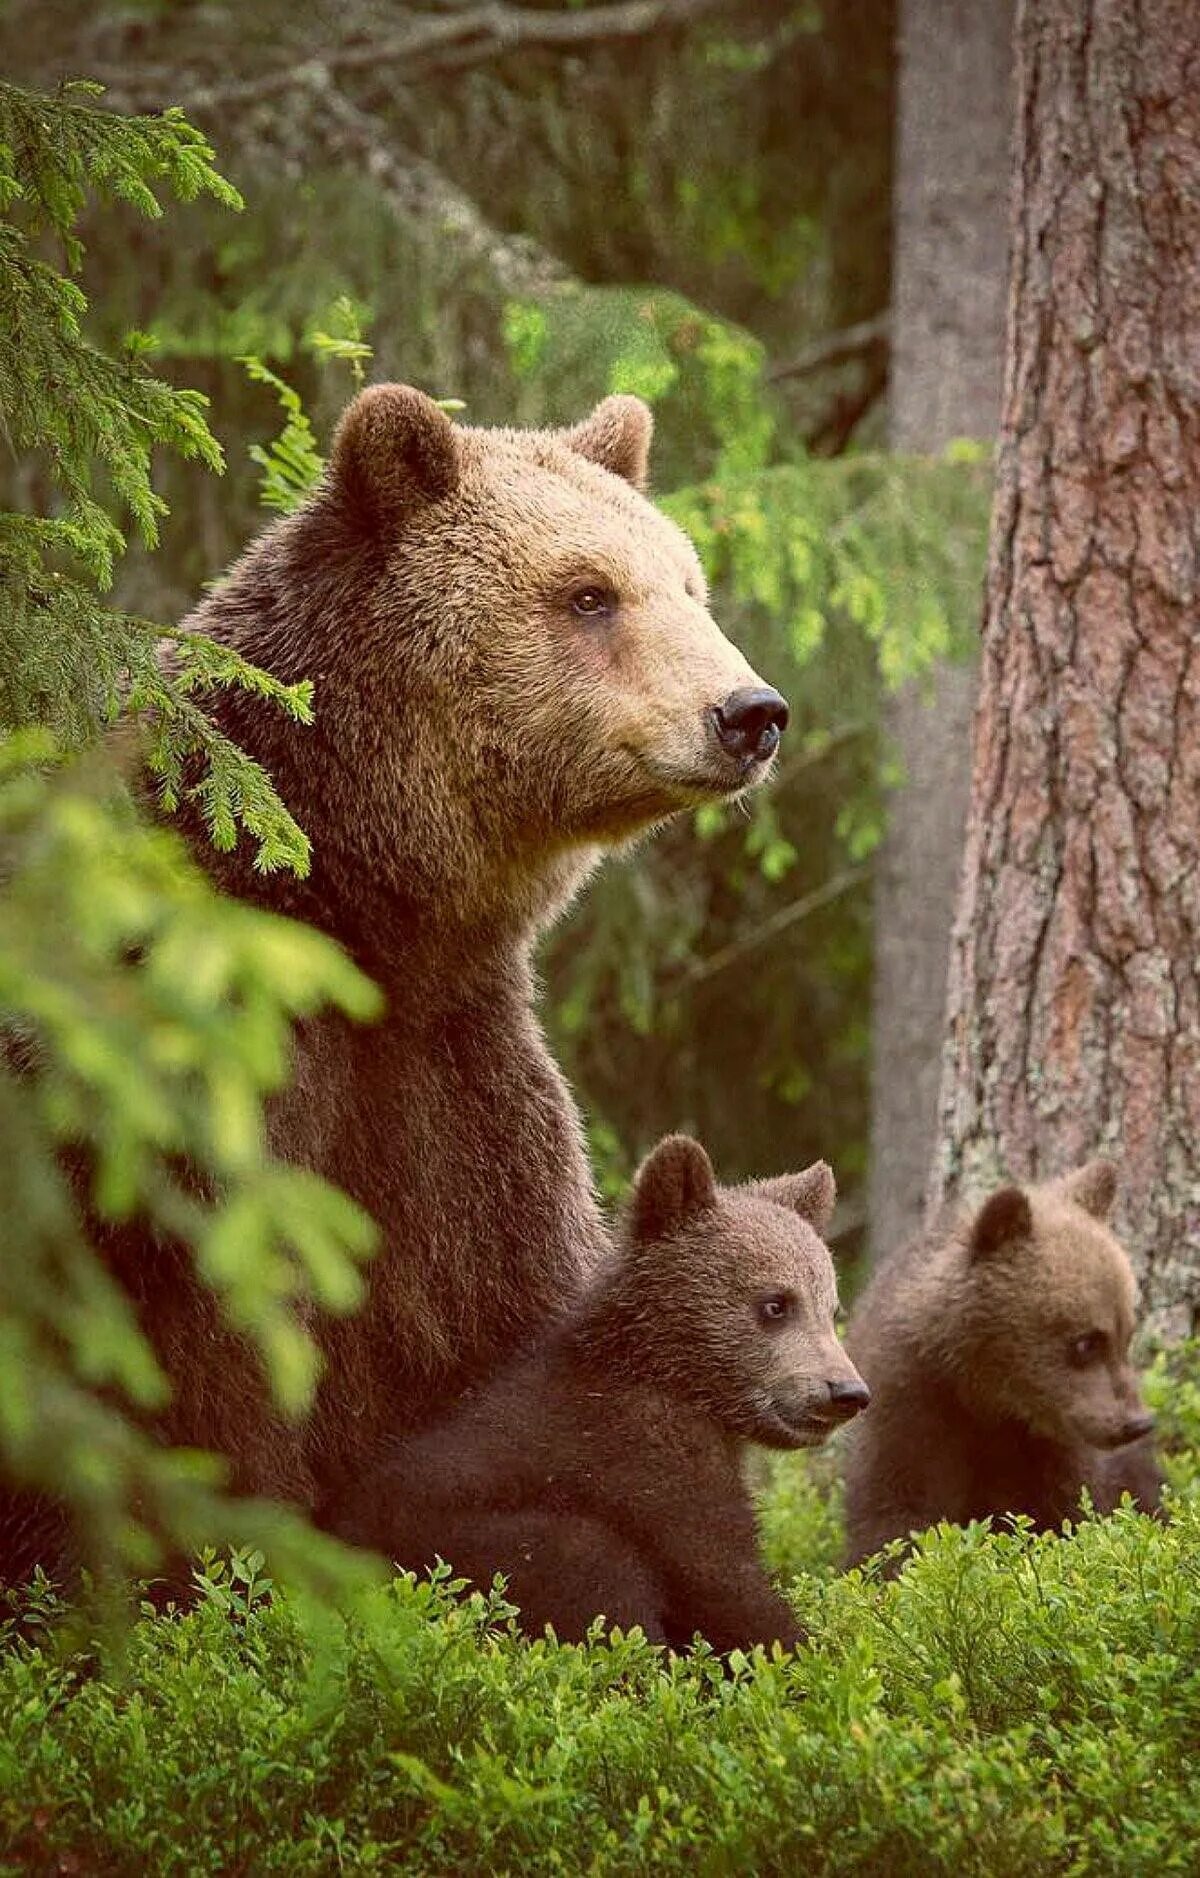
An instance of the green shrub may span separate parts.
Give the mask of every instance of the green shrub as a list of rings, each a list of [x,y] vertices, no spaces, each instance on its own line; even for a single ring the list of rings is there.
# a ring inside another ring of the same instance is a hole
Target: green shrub
[[[519,1640],[502,1593],[457,1599],[443,1574],[433,1583],[405,1578],[359,1595],[342,1618],[289,1595],[266,1599],[261,1558],[204,1562],[202,1605],[187,1617],[142,1619],[112,1655],[52,1623],[44,1597],[0,1659],[0,1870],[15,1872],[557,1873],[862,1874],[866,1877],[1192,1872],[1200,1829],[1200,1794],[1192,1773],[1200,1726],[1200,1508],[1185,1493],[1164,1525],[1130,1511],[1082,1523],[1072,1539],[946,1528],[927,1535],[898,1579],[829,1570],[837,1494],[818,1516],[823,1460],[780,1463],[766,1492],[769,1548],[796,1568],[810,1540],[817,1569],[792,1586],[811,1639],[797,1654],[719,1662],[703,1649],[677,1659],[619,1632],[576,1648]]]

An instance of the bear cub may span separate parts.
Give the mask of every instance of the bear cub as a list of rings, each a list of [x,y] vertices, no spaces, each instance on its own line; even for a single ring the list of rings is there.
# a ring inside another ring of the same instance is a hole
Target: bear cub
[[[638,1175],[614,1256],[587,1296],[538,1348],[471,1397],[437,1428],[393,1440],[341,1510],[336,1529],[418,1572],[443,1558],[482,1589],[501,1571],[531,1635],[550,1623],[561,1640],[580,1640],[597,1616],[682,1650],[698,1630],[717,1651],[799,1641],[798,1625],[759,1561],[755,1515],[741,1469],[748,1444],[784,1449],[814,1447],[868,1403],[868,1390],[835,1335],[836,1278],[822,1237],[836,1198],[833,1175],[826,1165],[733,1188],[719,1187],[704,1149],[678,1135],[658,1144]]]
[[[847,1441],[846,1492],[849,1563],[857,1563],[889,1541],[944,1519],[958,1523],[1007,1514],[1027,1514],[1042,1531],[1076,1515],[1085,1485],[1099,1511],[1111,1511],[1126,1490],[1145,1511],[1155,1510],[1162,1484],[1152,1447],[1153,1418],[1143,1404],[1128,1350],[1134,1326],[1135,1282],[1126,1252],[1106,1224],[1115,1194],[1115,1168],[1099,1159],[1060,1179],[1032,1187],[1002,1186],[975,1212],[964,1211],[939,1237],[916,1241],[884,1263],[854,1309],[846,1344],[872,1390],[873,1412]]]

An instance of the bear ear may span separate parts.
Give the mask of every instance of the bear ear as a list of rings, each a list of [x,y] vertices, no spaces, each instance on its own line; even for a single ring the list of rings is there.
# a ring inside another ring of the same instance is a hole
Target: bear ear
[[[635,1177],[630,1220],[634,1241],[646,1244],[664,1239],[715,1205],[717,1194],[716,1181],[711,1163],[703,1146],[686,1136],[667,1136],[649,1155]]]
[[[830,1225],[837,1197],[835,1176],[827,1162],[819,1161],[801,1172],[774,1177],[754,1183],[754,1189],[761,1197],[791,1209],[813,1226],[817,1234],[823,1234]]]
[[[1032,1212],[1026,1194],[1018,1187],[1009,1185],[1001,1188],[991,1195],[975,1217],[970,1233],[969,1248],[973,1257],[989,1258],[1011,1244],[1030,1238],[1033,1228]]]
[[[1066,1176],[1061,1184],[1066,1197],[1098,1220],[1106,1222],[1111,1212],[1116,1194],[1117,1170],[1113,1163],[1098,1157]]]
[[[444,411],[427,395],[407,385],[383,384],[366,388],[344,412],[335,435],[331,459],[332,478],[357,509],[376,527],[393,527],[419,502],[436,501],[451,493],[459,481],[460,463],[454,426]]]
[[[620,477],[642,492],[646,485],[653,426],[653,413],[642,400],[632,395],[615,395],[604,399],[586,419],[564,433],[564,440],[575,453]]]

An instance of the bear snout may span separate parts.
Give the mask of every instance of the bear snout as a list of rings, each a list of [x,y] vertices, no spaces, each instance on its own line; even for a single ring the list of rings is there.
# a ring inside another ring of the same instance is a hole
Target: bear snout
[[[789,706],[780,693],[768,686],[738,688],[726,698],[723,704],[713,707],[712,720],[721,746],[734,758],[765,762],[775,753],[790,716]]]
[[[839,1420],[849,1420],[868,1407],[871,1399],[869,1387],[860,1379],[838,1379],[828,1381],[829,1405],[831,1414]]]
[[[780,1389],[775,1392],[774,1403],[777,1412],[784,1421],[798,1431],[808,1429],[824,1438],[837,1426],[851,1419],[868,1406],[871,1392],[861,1379],[837,1378],[813,1383],[806,1389]]]
[[[1145,1410],[1127,1417],[1121,1427],[1118,1445],[1123,1446],[1142,1439],[1153,1431],[1155,1424],[1155,1415],[1151,1412]]]

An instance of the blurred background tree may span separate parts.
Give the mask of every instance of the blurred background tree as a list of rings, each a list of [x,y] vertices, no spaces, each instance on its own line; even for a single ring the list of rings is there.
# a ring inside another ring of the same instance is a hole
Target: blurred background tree
[[[887,692],[937,659],[968,653],[977,615],[989,478],[982,451],[913,455],[886,452],[896,22],[890,0],[637,0],[491,7],[370,0],[297,9],[283,0],[138,0],[132,4],[10,0],[0,19],[5,70],[43,89],[79,73],[102,80],[112,110],[184,107],[211,137],[248,206],[238,218],[198,202],[160,226],[125,212],[86,224],[96,335],[115,348],[132,327],[152,336],[156,372],[206,392],[228,467],[222,483],[164,459],[156,478],[171,507],[156,554],[127,556],[116,591],[130,611],[174,621],[261,522],[256,446],[277,428],[274,389],[238,362],[252,354],[298,392],[318,450],[350,385],[329,354],[369,341],[372,377],[399,377],[465,401],[464,421],[561,422],[612,390],[635,390],[656,406],[655,494],[695,534],[713,577],[718,615],[794,707],[779,780],[749,814],[704,813],[604,872],[545,952],[546,1008],[556,1048],[586,1107],[603,1182],[614,1192],[641,1150],[670,1126],[696,1129],[729,1179],[828,1155],[843,1183],[843,1245],[857,1245],[867,1164],[873,856],[882,832],[882,786],[895,767],[881,712]],[[46,505],[43,467],[22,463],[20,502]]]
[[[900,0],[888,439],[895,451],[936,452],[964,437],[992,442],[998,428],[1003,360],[1012,123],[1013,0]],[[969,786],[976,665],[974,659],[941,660],[923,678],[906,683],[884,703],[884,726],[898,760],[875,869],[869,1218],[872,1254],[903,1244],[920,1228],[936,1123],[950,940],[961,861]]]
[[[1017,29],[1017,138],[1007,362],[966,860],[954,936],[941,1111],[929,1206],[1008,1173],[1038,1179],[1106,1150],[1119,1167],[1116,1219],[1139,1261],[1144,1323],[1167,1343],[1195,1335],[1200,1320],[1200,643],[1198,636],[1200,469],[1200,167],[1200,12],[1186,0],[1155,0],[1135,12],[1097,0],[1024,0]]]

